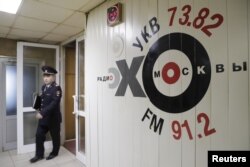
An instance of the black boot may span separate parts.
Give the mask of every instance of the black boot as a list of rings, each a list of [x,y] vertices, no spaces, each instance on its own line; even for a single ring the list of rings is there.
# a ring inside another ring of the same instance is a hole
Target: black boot
[[[41,156],[36,156],[31,159],[30,160],[31,163],[34,163],[38,161],[43,159],[45,157]]]
[[[49,160],[54,158],[58,155],[50,154],[47,158],[46,156],[46,160]]]

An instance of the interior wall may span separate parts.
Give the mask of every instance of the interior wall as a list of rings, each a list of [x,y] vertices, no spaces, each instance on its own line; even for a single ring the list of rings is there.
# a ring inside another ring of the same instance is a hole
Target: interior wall
[[[90,161],[91,167],[162,167],[166,166],[183,167],[207,167],[207,150],[250,150],[249,78],[250,16],[250,3],[246,0],[235,1],[231,0],[212,1],[208,0],[132,0],[121,0],[123,7],[123,22],[113,27],[107,26],[107,9],[118,1],[110,1],[90,12],[88,19],[86,37],[86,86],[87,110],[90,120]]]
[[[0,55],[9,56],[16,57],[17,49],[17,41],[15,40],[8,39],[4,38],[0,38]]]

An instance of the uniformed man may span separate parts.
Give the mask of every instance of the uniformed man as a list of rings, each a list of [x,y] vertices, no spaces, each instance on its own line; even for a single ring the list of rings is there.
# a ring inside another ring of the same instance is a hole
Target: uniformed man
[[[55,83],[55,75],[57,72],[55,69],[49,66],[44,66],[42,67],[43,75],[43,79],[45,84],[42,86],[41,103],[41,107],[39,112],[37,113],[36,118],[39,120],[37,129],[36,134],[36,149],[35,156],[29,161],[32,163],[36,162],[44,158],[44,143],[46,139],[46,135],[49,130],[52,140],[53,147],[52,151],[46,159],[47,160],[49,160],[57,156],[59,151],[60,145],[60,124],[62,120],[60,109],[60,102],[62,94],[62,91],[60,86]]]

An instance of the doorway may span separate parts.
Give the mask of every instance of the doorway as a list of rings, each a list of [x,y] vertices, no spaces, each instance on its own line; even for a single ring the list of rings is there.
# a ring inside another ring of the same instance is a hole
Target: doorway
[[[63,45],[64,49],[64,53],[65,61],[64,65],[65,67],[65,99],[64,97],[65,103],[65,134],[65,142],[64,144],[65,148],[72,152],[76,157],[79,160],[84,164],[87,164],[86,155],[87,150],[86,147],[88,133],[87,129],[89,121],[88,118],[88,113],[86,109],[85,84],[85,41],[83,36],[76,38],[76,40],[65,45]]]
[[[0,108],[1,113],[0,114],[0,120],[2,132],[0,134],[1,139],[2,137],[1,147],[2,151],[6,151],[18,148],[17,147],[17,62],[15,57],[0,56],[0,74],[2,77],[0,78],[1,82],[0,87],[0,91],[2,92]],[[39,74],[41,63],[41,61],[37,59],[25,59],[25,63],[23,65],[23,71],[24,69],[23,77],[27,84],[24,84],[23,89],[28,93],[24,95],[24,99],[32,99],[32,94],[34,89],[39,89],[39,83],[35,81],[36,77],[34,76]],[[36,126],[25,126],[24,129],[25,129],[24,133],[27,137],[35,131]],[[30,142],[30,138],[25,138],[24,142]],[[31,83],[37,83],[32,85]],[[34,120],[33,116],[31,119]]]
[[[69,151],[75,155],[76,155],[76,145],[75,140],[76,142],[75,129],[75,116],[73,115],[74,107],[73,95],[75,94],[75,64],[76,46],[75,41],[72,42],[64,46],[65,52],[65,138],[64,147],[69,150]]]
[[[48,65],[54,68],[59,71],[59,46],[55,45],[40,44],[36,43],[21,42],[17,42],[17,82],[18,80],[17,89],[17,150],[18,154],[24,153],[31,152],[35,151],[35,137],[38,120],[33,118],[35,118],[36,110],[32,107],[33,103],[34,94],[41,92],[41,87],[43,83],[42,76],[42,71],[40,70],[43,65]],[[52,147],[52,143],[48,133],[48,135],[44,144],[46,149]],[[59,83],[59,75],[56,75],[56,82]]]
[[[17,112],[16,103],[17,105],[16,96],[16,59],[14,58],[0,57],[0,73],[2,77],[0,79],[1,80],[0,89],[2,93],[1,100],[1,104],[0,109],[1,107],[1,112],[0,114],[2,131],[0,134],[1,140],[2,138],[2,143],[0,144],[2,147],[0,152],[3,151],[7,151],[13,149],[15,149],[17,145],[17,128],[16,130],[17,122],[17,115],[16,117]]]

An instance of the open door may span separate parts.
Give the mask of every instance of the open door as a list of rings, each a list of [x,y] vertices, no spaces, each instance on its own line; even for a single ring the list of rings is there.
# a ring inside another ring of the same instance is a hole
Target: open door
[[[0,147],[2,143],[2,146],[3,151],[7,151],[12,149],[16,149],[17,145],[17,127],[16,129],[17,124],[16,107],[17,109],[16,94],[16,62],[15,58],[5,57],[1,57],[0,55],[0,76],[1,74],[0,83],[0,92],[1,92],[0,109],[2,112],[2,114],[0,114],[0,125],[2,128],[0,132],[3,131],[0,134],[0,137],[2,137],[2,142],[0,145]]]
[[[81,37],[76,40],[76,77],[75,95],[73,96],[74,100],[74,112],[75,116],[76,136],[76,158],[80,160],[82,163],[86,164],[86,130],[86,126],[88,122],[87,115],[86,107],[85,88],[85,55],[84,48],[85,46],[84,41],[84,37]]]
[[[35,151],[35,139],[37,124],[38,122],[35,117],[36,111],[32,107],[33,101],[33,97],[35,93],[41,93],[41,87],[43,83],[41,67],[44,65],[48,65],[53,67],[58,70],[59,64],[59,46],[53,45],[36,44],[34,43],[18,42],[17,47],[17,153],[25,153]],[[50,136],[48,136],[45,144],[45,148],[48,148],[52,146]],[[58,83],[59,78],[58,74],[56,79]]]

